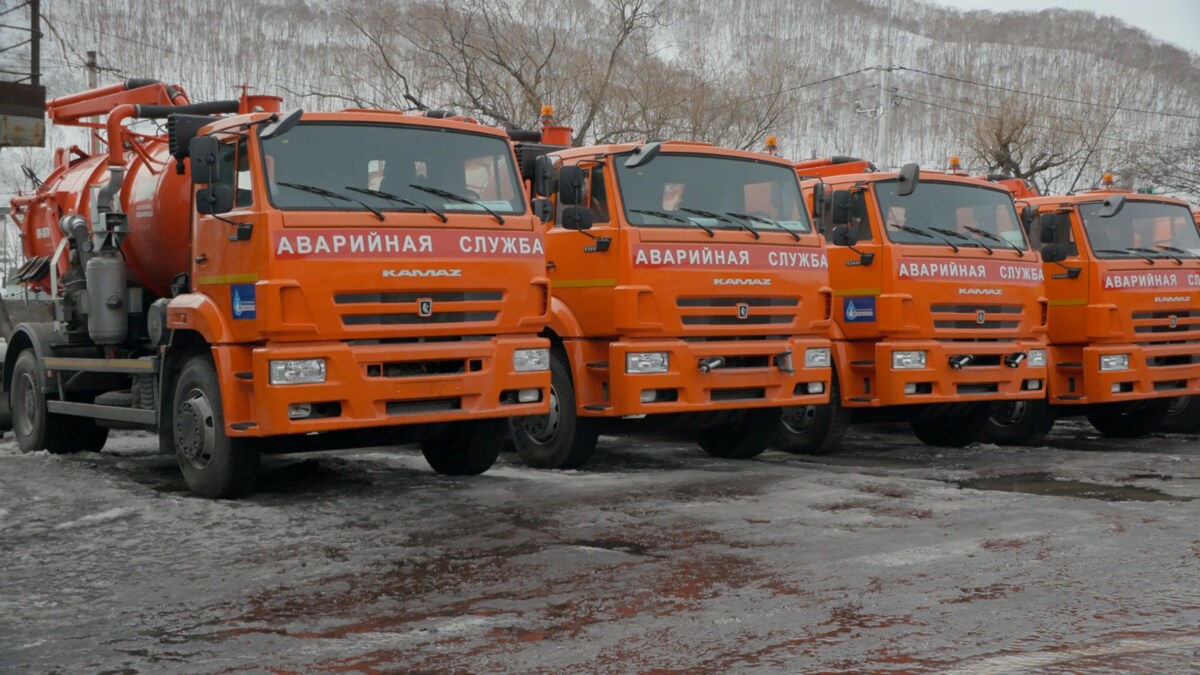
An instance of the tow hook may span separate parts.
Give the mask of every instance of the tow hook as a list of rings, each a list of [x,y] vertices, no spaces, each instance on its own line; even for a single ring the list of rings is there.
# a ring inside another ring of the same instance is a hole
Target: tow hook
[[[1010,368],[1017,368],[1027,358],[1027,354],[1023,352],[1018,352],[1005,356],[1004,361],[1005,365]]]
[[[708,373],[713,370],[722,367],[726,360],[722,357],[710,357],[701,360],[699,364],[699,369],[701,373]]]
[[[960,370],[974,361],[974,355],[957,355],[949,357],[949,365],[952,370]]]
[[[790,374],[794,374],[795,372],[792,354],[793,353],[789,350],[773,356],[773,365],[783,372]]]

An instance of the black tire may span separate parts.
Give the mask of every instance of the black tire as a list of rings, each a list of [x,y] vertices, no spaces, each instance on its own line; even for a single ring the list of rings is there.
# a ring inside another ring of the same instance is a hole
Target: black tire
[[[253,491],[260,465],[260,450],[253,440],[226,436],[220,387],[212,359],[207,354],[191,357],[176,379],[172,401],[171,416],[177,459],[187,485],[197,495],[209,498],[234,498],[247,495]]]
[[[1160,427],[1160,431],[1175,433],[1195,433],[1200,432],[1200,396],[1174,397],[1169,402],[1166,419]]]
[[[1171,399],[1161,399],[1133,404],[1122,403],[1097,405],[1090,408],[1086,415],[1089,422],[1105,437],[1129,439],[1139,438],[1158,430],[1166,419]]]
[[[851,412],[841,405],[839,385],[835,374],[832,380],[830,392],[830,404],[822,406],[796,406],[783,409],[779,429],[771,447],[793,454],[810,455],[829,455],[839,452],[842,439],[850,424]]]
[[[1027,446],[1041,444],[1055,423],[1053,412],[1045,399],[997,403],[992,405],[985,429],[980,439],[1005,446]]]
[[[916,437],[927,445],[939,447],[956,448],[964,447],[980,439],[986,425],[990,410],[989,405],[979,405],[969,412],[960,416],[913,420],[909,423]]]
[[[499,455],[506,437],[507,421],[503,418],[450,423],[431,436],[421,441],[420,446],[427,463],[439,474],[455,476],[466,476],[482,474],[492,467]]]
[[[593,455],[598,441],[599,433],[597,421],[577,416],[577,404],[567,356],[559,350],[553,350],[550,364],[551,378],[550,411],[548,415],[510,418],[509,428],[516,451],[527,466],[546,469],[573,469],[584,465]]]
[[[781,408],[756,408],[746,410],[739,423],[703,429],[696,441],[709,456],[725,459],[748,459],[758,456],[767,449],[778,432],[781,424]]]
[[[38,385],[40,365],[33,350],[25,350],[19,355],[14,367],[12,384],[10,388],[10,407],[13,411],[13,429],[20,449],[24,452],[46,450],[55,454],[67,454],[83,451],[99,452],[103,447],[108,437],[108,429],[100,426],[91,418],[50,413],[47,408],[46,398]]]

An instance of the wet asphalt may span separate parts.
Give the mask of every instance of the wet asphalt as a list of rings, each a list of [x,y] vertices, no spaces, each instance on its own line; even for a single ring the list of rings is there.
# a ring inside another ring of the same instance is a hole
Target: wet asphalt
[[[483,477],[449,478],[432,473],[414,448],[358,450],[268,458],[255,497],[228,503],[189,496],[171,458],[155,454],[154,438],[136,433],[116,436],[103,453],[62,457],[18,454],[9,434],[0,443],[0,672],[669,672],[968,672],[1191,671],[1200,660],[1200,529],[1200,453],[1195,436],[1159,435],[1131,442],[1104,439],[1082,421],[1057,426],[1043,448],[1007,448],[978,444],[957,451],[924,447],[902,427],[860,429],[837,457],[803,457],[774,452],[743,462],[711,459],[684,438],[606,437],[586,470],[557,473],[527,469],[509,454]]]

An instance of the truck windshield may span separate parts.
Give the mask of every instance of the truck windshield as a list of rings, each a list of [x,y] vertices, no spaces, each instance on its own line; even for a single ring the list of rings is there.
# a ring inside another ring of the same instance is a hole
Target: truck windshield
[[[1079,206],[1091,249],[1096,256],[1102,258],[1123,258],[1132,254],[1160,252],[1164,258],[1172,254],[1183,254],[1183,257],[1200,256],[1200,234],[1189,210],[1182,205],[1145,201],[1127,201],[1118,213],[1108,218],[1100,218],[1098,213],[1103,203],[1086,203]]]
[[[803,233],[811,231],[795,173],[790,167],[760,161],[701,155],[664,154],[637,168],[625,168],[623,157],[617,157],[616,170],[620,194],[627,222],[638,227],[733,229]]]
[[[301,124],[284,135],[261,141],[270,200],[275,207],[287,210],[352,210],[368,205],[379,210],[488,213],[521,214],[526,210],[524,197],[510,146],[502,139],[486,135],[393,124],[355,124],[310,122]]]
[[[922,181],[911,195],[901,197],[896,194],[898,185],[897,181],[881,181],[875,185],[881,213],[885,216],[887,234],[893,242],[907,244],[943,245],[942,240],[915,230],[944,235],[959,246],[986,245],[992,247],[1027,250],[1028,245],[1010,194],[1002,190],[945,182]]]

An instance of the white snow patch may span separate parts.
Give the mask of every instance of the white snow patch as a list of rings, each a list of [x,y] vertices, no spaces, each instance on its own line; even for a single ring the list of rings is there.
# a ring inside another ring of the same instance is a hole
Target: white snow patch
[[[124,507],[119,507],[88,515],[78,519],[61,523],[55,526],[56,530],[95,525],[115,521],[136,513],[136,509]]]

